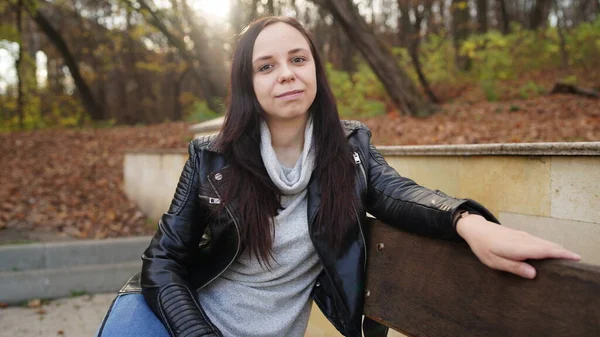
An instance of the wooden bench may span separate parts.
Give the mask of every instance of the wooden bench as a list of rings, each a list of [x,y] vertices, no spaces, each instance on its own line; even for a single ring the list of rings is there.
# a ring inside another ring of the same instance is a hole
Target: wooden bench
[[[564,260],[544,260],[531,262],[538,272],[536,279],[527,280],[511,274],[490,269],[480,262],[465,243],[429,239],[404,232],[376,220],[371,220],[368,236],[368,263],[364,314],[379,323],[410,336],[436,337],[445,336],[497,336],[502,337],[525,336],[600,336],[600,267]]]

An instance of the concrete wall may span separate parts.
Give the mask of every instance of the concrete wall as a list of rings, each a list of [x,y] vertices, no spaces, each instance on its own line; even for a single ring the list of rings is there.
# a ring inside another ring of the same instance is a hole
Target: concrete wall
[[[461,157],[387,156],[388,162],[402,174],[429,188],[438,189],[457,197],[467,197],[477,200],[491,210],[505,226],[524,230],[541,237],[558,243],[581,254],[583,261],[587,263],[600,264],[600,156],[578,156],[572,157],[556,156],[483,156]]]
[[[475,199],[491,210],[505,226],[522,229],[544,238],[557,242],[570,249],[577,251],[587,263],[600,264],[600,155],[523,155],[497,154],[446,155],[398,154],[403,147],[380,147],[389,164],[402,175],[409,177],[424,186],[434,189],[439,189],[450,195]],[[128,152],[125,156],[125,189],[128,196],[133,200],[153,219],[158,219],[168,208],[188,153],[182,151],[158,151]]]
[[[543,144],[513,144],[438,146],[404,146],[378,147],[388,162],[400,173],[431,189],[439,189],[450,195],[475,199],[490,209],[505,226],[524,230],[541,237],[557,242],[581,255],[583,262],[600,265],[600,143],[547,143]],[[167,210],[188,153],[183,151],[150,151],[125,153],[125,187],[130,198],[136,201],[145,212],[156,219]],[[314,305],[306,336],[340,336]],[[389,337],[402,335],[392,331]]]
[[[164,212],[166,212],[174,195],[175,190],[181,173],[188,156],[187,149],[178,150],[153,150],[134,152],[126,152],[124,160],[124,188],[127,195],[130,199],[135,201],[140,208],[153,220],[158,220]]]

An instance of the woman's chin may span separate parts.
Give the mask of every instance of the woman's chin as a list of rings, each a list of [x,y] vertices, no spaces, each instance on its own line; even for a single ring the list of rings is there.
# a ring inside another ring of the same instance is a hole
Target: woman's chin
[[[281,111],[277,113],[273,114],[267,114],[267,119],[275,121],[275,120],[280,121],[293,121],[301,119],[308,118],[308,110],[306,109],[304,110],[297,110]]]

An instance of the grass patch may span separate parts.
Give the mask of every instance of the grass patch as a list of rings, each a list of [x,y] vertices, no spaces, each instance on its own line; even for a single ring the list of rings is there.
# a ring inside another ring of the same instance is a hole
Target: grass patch
[[[71,298],[76,297],[78,297],[86,295],[90,295],[89,292],[88,292],[84,290],[73,290],[72,292],[71,290],[70,296]]]

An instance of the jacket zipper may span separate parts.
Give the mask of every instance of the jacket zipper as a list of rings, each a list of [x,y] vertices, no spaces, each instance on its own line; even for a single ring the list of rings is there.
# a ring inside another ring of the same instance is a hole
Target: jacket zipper
[[[226,267],[210,280],[198,289],[201,289],[205,287],[217,278],[228,269],[235,260],[238,255],[241,245],[241,238],[239,229],[238,224],[236,220],[228,206],[229,205],[224,205],[224,207],[234,223],[236,230],[238,241],[236,252],[233,257]],[[209,175],[207,175],[207,179],[212,187],[214,192],[216,193],[219,198],[212,198],[216,199],[220,202],[222,198],[218,191],[211,180]]]
[[[203,195],[199,195],[199,198],[204,200],[208,202],[209,204],[214,205],[218,205],[221,203],[221,199],[220,198],[216,198],[210,197]]]
[[[367,254],[366,239],[363,232],[359,214],[355,206],[355,211],[361,236],[363,240],[363,246],[365,257],[363,269],[364,272],[366,270],[367,262]],[[364,168],[361,163],[362,163],[360,156],[358,152],[354,152],[353,155],[355,162],[360,168],[361,176],[363,177],[365,185],[364,185],[366,189],[367,187],[367,181],[366,174]]]
[[[358,153],[359,152],[354,152],[353,155],[355,162],[355,164],[359,166],[361,171],[365,186],[365,189],[367,186],[367,182],[366,173],[363,166],[361,164],[362,162]]]

